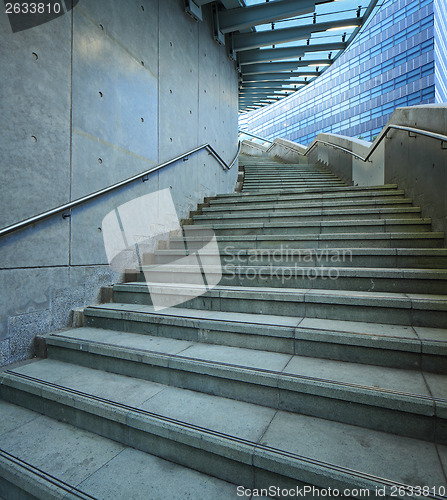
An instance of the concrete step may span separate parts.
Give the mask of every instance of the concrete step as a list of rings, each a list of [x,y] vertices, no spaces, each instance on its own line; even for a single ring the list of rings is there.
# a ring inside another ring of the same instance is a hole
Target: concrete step
[[[269,210],[295,208],[317,208],[334,207],[338,208],[345,207],[356,207],[381,205],[396,205],[401,204],[412,206],[412,200],[404,197],[404,193],[397,191],[389,191],[384,194],[380,193],[376,194],[352,193],[352,196],[342,196],[338,193],[332,193],[327,196],[322,196],[321,193],[316,193],[314,197],[306,193],[293,195],[286,195],[279,197],[269,195],[264,199],[251,199],[251,195],[241,193],[241,199],[232,201],[215,199],[208,199],[207,203],[199,205],[205,209],[218,211],[233,210],[251,211],[256,209]]]
[[[306,173],[300,172],[284,174],[265,175],[251,174],[249,172],[245,172],[244,177],[244,182],[249,182],[265,183],[267,184],[279,182],[280,183],[290,181],[306,181],[310,182],[322,180],[327,180],[331,181],[342,182],[339,178],[333,175],[326,174],[320,173]]]
[[[244,166],[245,173],[256,177],[281,177],[289,175],[297,175],[299,174],[311,176],[326,175],[334,178],[338,178],[336,175],[330,172],[322,170],[311,169],[302,167],[282,167],[279,169],[262,169],[254,168],[250,166]]]
[[[397,483],[428,484],[436,488],[445,482],[439,454],[434,443],[305,415],[298,414],[254,404],[188,390],[51,360],[42,360],[4,373],[2,380],[2,395],[5,400],[65,421],[88,431],[100,431],[103,436],[140,450],[240,485],[263,487],[274,484],[283,487],[311,486],[336,488],[365,487],[374,491],[376,487],[397,487]],[[342,448],[350,451],[346,453],[339,453]],[[406,473],[412,471],[411,477]]]
[[[309,188],[328,188],[337,187],[341,184],[335,181],[322,180],[320,181],[315,181],[311,182],[307,181],[288,181],[273,183],[258,182],[254,182],[244,183],[241,194],[261,191],[272,190],[295,189],[299,189],[304,187]]]
[[[221,264],[239,265],[243,266],[252,265],[294,266],[333,267],[339,265],[346,267],[410,268],[435,269],[447,269],[447,249],[437,249],[359,248],[348,249],[344,248],[324,249],[242,249],[226,248],[220,255]],[[185,251],[175,250],[158,250],[155,254],[149,256],[143,255],[143,264],[174,264],[176,260],[185,257]],[[216,265],[216,254],[202,249],[200,253],[201,264],[206,265]]]
[[[338,177],[332,174],[324,173],[313,173],[298,171],[291,171],[286,173],[276,174],[278,173],[265,174],[261,174],[252,172],[245,170],[244,177],[244,181],[253,181],[270,182],[290,180],[303,180],[305,179],[310,181],[320,179],[336,180],[341,181]]]
[[[266,222],[241,222],[230,220],[226,223],[208,224],[203,219],[200,224],[185,225],[187,237],[199,236],[204,231],[212,230],[218,235],[226,236],[249,235],[271,235],[284,234],[289,235],[314,234],[361,233],[370,233],[427,232],[431,232],[431,218],[395,218],[365,219],[353,219],[339,220],[333,217],[326,220],[319,220],[283,222],[277,220]]]
[[[82,328],[63,331],[46,337],[49,359],[66,362],[181,388],[261,405],[266,407],[328,419],[424,440],[447,443],[447,426],[444,420],[447,416],[447,392],[447,375],[422,373],[418,371],[379,367],[339,361],[216,345],[206,345],[196,342],[178,340],[106,330]]]
[[[319,209],[304,209],[298,210],[296,209],[287,211],[279,210],[273,212],[253,213],[243,212],[242,214],[235,212],[227,214],[220,212],[205,212],[201,215],[194,215],[192,218],[195,224],[218,224],[224,222],[233,222],[237,224],[271,222],[294,222],[298,224],[303,221],[324,221],[325,219],[338,220],[356,220],[381,219],[403,219],[421,217],[421,211],[419,207],[388,207],[382,208],[373,207],[365,208],[351,208],[333,209],[329,208]]]
[[[218,479],[162,459],[112,440],[25,408],[0,400],[0,412],[2,416],[0,427],[2,446],[0,453],[0,492],[5,499],[19,499],[38,498],[43,500],[76,499],[109,499],[162,500],[168,498],[221,498],[230,500],[235,498],[236,485]]]
[[[201,286],[172,283],[150,283],[150,293],[147,285],[140,282],[118,285],[114,286],[114,302],[141,305],[152,304],[151,296],[179,299],[177,303],[184,304],[180,307],[197,309],[204,308],[210,311],[239,312],[280,316],[291,316],[301,318],[313,318],[349,321],[353,319],[364,322],[375,322],[379,318],[382,323],[412,326],[423,326],[437,328],[447,328],[447,298],[442,295],[412,294],[371,291],[367,292],[344,290],[282,288],[266,286],[252,286],[218,285],[205,292]]]
[[[244,184],[241,190],[249,192],[252,190],[259,191],[264,191],[278,189],[280,190],[290,188],[292,189],[296,188],[298,189],[303,187],[316,188],[326,188],[337,187],[339,183],[332,181],[317,181],[313,182],[303,181],[289,181],[291,182],[273,183],[269,183],[267,188],[265,183],[257,183],[253,182]]]
[[[308,234],[286,234],[258,235],[216,236],[221,253],[228,249],[269,249],[273,248],[290,249],[299,249],[354,248],[442,248],[444,244],[444,233],[440,232],[379,232],[375,233],[367,232]],[[210,240],[197,237],[188,237],[184,238],[170,238],[169,243],[169,249],[184,249],[186,243],[190,251],[201,248]]]
[[[224,286],[239,286],[264,287],[267,283],[270,287],[301,288],[332,290],[347,290],[367,292],[371,291],[405,293],[434,294],[443,294],[447,289],[447,269],[432,269],[357,267],[344,267],[342,261],[331,266],[321,267],[291,265],[279,266],[271,264],[266,266],[237,266],[230,263],[223,267],[212,264],[206,266],[203,270],[209,283],[219,283]],[[199,285],[203,283],[203,277],[196,265],[189,265],[172,263],[164,266],[154,265],[143,265],[138,279],[152,283],[175,283]]]
[[[129,288],[116,290],[115,297],[122,302],[86,308],[84,312],[85,325],[94,327],[169,338],[252,349],[351,362],[447,374],[445,359],[447,351],[447,329],[411,325],[412,321],[426,320],[430,313],[422,312],[423,302],[416,303],[420,311],[419,315],[405,307],[405,297],[399,296],[376,297],[359,302],[359,297],[353,297],[354,303],[361,304],[355,321],[335,319],[330,317],[339,315],[345,307],[345,317],[353,318],[354,314],[348,315],[356,308],[344,297],[318,297],[314,294],[304,291],[313,301],[306,312],[299,293],[292,294],[290,290],[281,297],[276,290],[267,300],[264,295],[256,300],[254,294],[237,292],[237,298],[244,303],[238,306],[227,297],[218,310],[197,309],[199,298],[174,307],[156,311],[152,305],[144,305],[152,302],[141,284],[134,284]],[[403,323],[389,324],[383,323],[392,316]],[[213,294],[207,294],[205,305],[215,305],[216,301],[207,299]],[[380,324],[372,321],[374,313],[384,322]],[[288,310],[282,302],[289,302]],[[129,319],[125,324],[122,320],[125,316]],[[324,300],[329,300],[324,311]],[[311,314],[324,317],[315,319]]]
[[[237,193],[219,194],[211,199],[220,202],[224,200],[228,202],[234,202],[236,198],[237,201],[258,200],[279,199],[284,200],[290,195],[314,194],[319,193],[328,195],[333,195],[338,194],[342,196],[349,196],[356,193],[362,193],[363,195],[366,193],[371,196],[375,195],[372,193],[380,193],[380,195],[390,190],[397,190],[397,184],[387,184],[389,185],[361,187],[345,186],[329,188],[310,188],[283,190],[274,190],[270,193],[266,192],[266,193],[243,194]]]
[[[231,203],[216,204],[212,203],[207,206],[204,204],[199,205],[199,210],[191,213],[198,214],[243,214],[252,215],[269,213],[273,215],[277,212],[282,212],[286,211],[293,214],[299,214],[304,211],[315,210],[323,211],[332,210],[355,209],[363,210],[379,208],[413,209],[418,207],[412,207],[412,200],[407,198],[389,196],[391,197],[373,197],[365,199],[362,197],[355,197],[348,199],[339,198],[314,200],[311,199],[278,201],[274,200],[261,203]]]
[[[274,172],[281,173],[284,171],[293,170],[297,170],[311,172],[322,172],[333,173],[327,169],[320,165],[314,164],[291,164],[287,163],[281,164],[260,164],[248,163],[243,161],[239,163],[245,168],[255,172],[265,173],[269,173]]]
[[[316,181],[312,182],[306,181],[291,181],[285,182],[270,183],[267,185],[264,183],[244,183],[242,190],[245,191],[256,190],[263,191],[280,190],[284,189],[315,188],[323,188],[321,189],[327,188],[338,187],[341,183],[334,181]]]
[[[294,181],[300,181],[315,182],[323,180],[326,181],[343,182],[335,176],[326,174],[313,174],[301,173],[274,175],[270,176],[264,175],[255,175],[245,172],[244,178],[244,182],[259,183],[264,183],[268,185],[272,183],[280,183]]]

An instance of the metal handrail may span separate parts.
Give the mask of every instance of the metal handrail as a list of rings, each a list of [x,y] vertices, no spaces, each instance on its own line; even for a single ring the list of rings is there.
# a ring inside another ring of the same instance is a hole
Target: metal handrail
[[[240,129],[238,130],[239,134],[244,134],[250,136],[254,138],[256,138],[265,142],[273,143],[273,141],[269,140],[255,134],[241,130]]]
[[[302,156],[306,156],[307,152],[305,153],[303,153],[297,150],[296,149],[284,144],[280,144],[273,142],[269,148],[267,149],[267,153],[268,152],[272,149],[277,146],[279,147],[283,147],[292,151]]]
[[[344,151],[358,158],[364,162],[368,161],[370,157],[377,148],[390,129],[402,130],[411,133],[422,135],[433,138],[439,140],[447,142],[447,136],[429,131],[421,129],[403,126],[399,125],[389,124],[382,132],[380,137],[373,145],[367,155],[363,157],[347,149],[337,145],[316,139],[314,143],[306,152],[306,154],[315,147],[318,142],[324,143],[329,145],[333,147]]]
[[[227,164],[209,143],[204,144],[157,166],[128,178],[117,183],[87,195],[44,212],[11,225],[0,229],[0,237],[52,216],[71,209],[81,204],[122,187],[136,180],[145,178],[150,174],[155,172],[178,161],[188,159],[189,156],[203,150],[207,150],[216,160],[220,164],[224,170],[230,170],[235,163],[239,155],[241,148],[241,143],[239,140],[237,152],[231,163]]]
[[[319,140],[317,139],[311,147],[307,149],[305,155],[313,149],[317,143],[319,143],[324,144],[343,151],[350,154],[355,157],[363,161],[366,161],[363,157],[351,151],[350,150],[326,141]]]
[[[284,147],[293,151],[302,156],[307,156],[310,151],[319,143],[324,144],[343,151],[359,159],[364,162],[368,161],[370,157],[377,148],[390,129],[402,130],[411,133],[422,135],[446,142],[447,142],[447,136],[422,129],[391,124],[386,127],[377,141],[372,146],[366,157],[363,157],[347,149],[332,143],[318,139],[315,139],[312,145],[306,149],[305,154],[289,146],[281,144],[265,139],[263,140],[270,142],[271,144],[267,150],[267,152],[276,146]],[[247,132],[239,131],[244,134],[251,135],[262,140],[263,138]]]

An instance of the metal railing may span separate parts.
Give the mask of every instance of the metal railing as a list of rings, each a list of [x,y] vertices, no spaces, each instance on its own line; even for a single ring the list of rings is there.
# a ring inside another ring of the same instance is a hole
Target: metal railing
[[[200,146],[170,160],[145,171],[123,180],[117,183],[77,199],[16,223],[0,229],[0,237],[6,235],[57,214],[67,212],[73,208],[105,194],[118,189],[137,180],[141,179],[147,181],[149,175],[181,160],[186,161],[188,157],[202,150],[205,150],[214,157],[224,170],[230,170],[235,163],[239,155],[241,147],[241,143],[239,140],[237,151],[235,156],[231,163],[227,164],[209,143]]]
[[[273,141],[269,140],[255,134],[241,130],[239,128],[238,133],[241,135],[247,135],[254,138],[264,141],[264,142],[273,143]]]
[[[268,152],[276,146],[288,149],[302,156],[307,156],[312,149],[318,144],[324,144],[343,151],[359,159],[364,162],[369,161],[369,159],[382,141],[386,136],[389,130],[393,129],[405,131],[416,134],[422,135],[442,141],[447,143],[447,136],[445,135],[425,130],[416,128],[398,125],[389,124],[382,132],[378,140],[374,142],[367,155],[364,157],[338,145],[322,140],[316,139],[311,146],[306,149],[305,154],[287,145],[279,144],[251,133],[240,130],[239,133],[251,136],[272,144],[267,148],[266,152]]]

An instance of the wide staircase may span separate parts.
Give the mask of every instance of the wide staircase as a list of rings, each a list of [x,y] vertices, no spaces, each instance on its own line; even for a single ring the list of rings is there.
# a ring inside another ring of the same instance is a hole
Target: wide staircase
[[[83,309],[84,326],[59,331],[45,338],[48,357],[6,371],[1,375],[0,496],[7,498],[192,498],[239,498],[235,485],[246,487],[243,498],[255,498],[262,488],[306,488],[306,498],[364,497],[377,498],[447,498],[447,254],[442,233],[434,232],[429,221],[398,186],[352,187],[316,165],[282,164],[265,158],[239,157],[246,174],[242,192],[207,198],[184,227],[184,236],[171,238],[169,246],[144,259],[136,281],[113,286],[113,301]],[[204,271],[198,274],[178,260],[197,251]],[[150,299],[153,293],[179,304],[175,307],[154,307]],[[217,235],[221,263],[209,247],[210,235]],[[276,489],[263,492],[263,496],[286,498]],[[143,277],[152,276],[150,291]],[[221,279],[217,286],[203,286]]]

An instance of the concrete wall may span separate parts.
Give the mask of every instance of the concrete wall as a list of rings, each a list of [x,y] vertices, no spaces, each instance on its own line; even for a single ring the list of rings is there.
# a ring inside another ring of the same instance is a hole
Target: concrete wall
[[[365,162],[345,151],[317,141],[328,142],[352,152],[362,157],[366,157],[373,143],[359,139],[333,134],[319,134],[315,140],[309,146],[310,151],[308,155],[308,159],[310,163],[320,163],[325,166],[329,167],[331,171],[341,178],[347,185],[366,186],[380,185],[384,183],[384,170],[383,143],[379,145],[374,154],[369,161]]]
[[[436,139],[419,135],[410,134],[404,131],[391,130],[384,141],[385,183],[397,183],[401,189],[405,190],[406,196],[411,197],[416,205],[421,207],[423,217],[431,217],[433,230],[438,231],[443,231],[447,239],[447,142],[442,142]],[[419,106],[397,109],[390,120],[394,124],[417,128],[441,134],[447,136],[447,105],[432,105],[430,106]]]
[[[210,142],[225,160],[230,161],[237,150],[237,73],[224,48],[216,44],[212,38],[210,10],[205,9],[204,21],[197,24],[184,13],[182,0],[81,0],[72,11],[52,21],[24,31],[12,33],[4,10],[0,15],[0,52],[2,84],[0,138],[2,152],[0,170],[1,228],[92,192],[165,161],[206,142]],[[138,181],[123,189],[73,210],[70,219],[58,216],[0,239],[0,363],[5,364],[31,355],[35,335],[68,326],[71,308],[98,301],[100,286],[121,279],[107,264],[102,235],[101,221],[110,210],[137,197],[166,187],[170,187],[179,218],[183,218],[206,196],[235,190],[237,166],[227,173],[206,153],[202,152],[152,175],[149,182]]]
[[[431,217],[433,231],[442,231],[447,236],[447,143],[426,136],[393,129],[386,132],[388,125],[392,124],[415,128],[447,136],[447,105],[427,105],[398,108],[373,143],[331,134],[319,134],[316,140],[309,147],[315,146],[308,154],[309,162],[319,162],[323,164],[349,184],[364,186],[380,185],[386,183],[394,183],[404,190],[407,196],[413,199],[415,206],[421,207],[423,217]],[[362,161],[345,152],[327,145],[316,142],[320,140],[329,142],[345,148],[364,157],[374,148],[375,144],[379,144],[372,154],[368,162]]]
[[[397,184],[399,188],[405,190],[406,196],[413,199],[415,206],[421,206],[422,216],[432,218],[432,230],[445,232],[447,244],[447,142],[421,135],[393,129],[387,131],[388,125],[392,124],[415,128],[447,136],[447,105],[425,105],[398,108],[373,143],[354,138],[332,134],[319,134],[308,148],[290,141],[278,138],[273,141],[276,147],[251,146],[249,140],[242,150],[245,154],[268,156],[280,161],[302,163],[304,158],[297,152],[305,153],[308,162],[322,164],[350,185],[361,186],[374,186],[389,183]],[[368,161],[363,161],[350,154],[348,150],[366,159],[369,152],[373,151]]]

